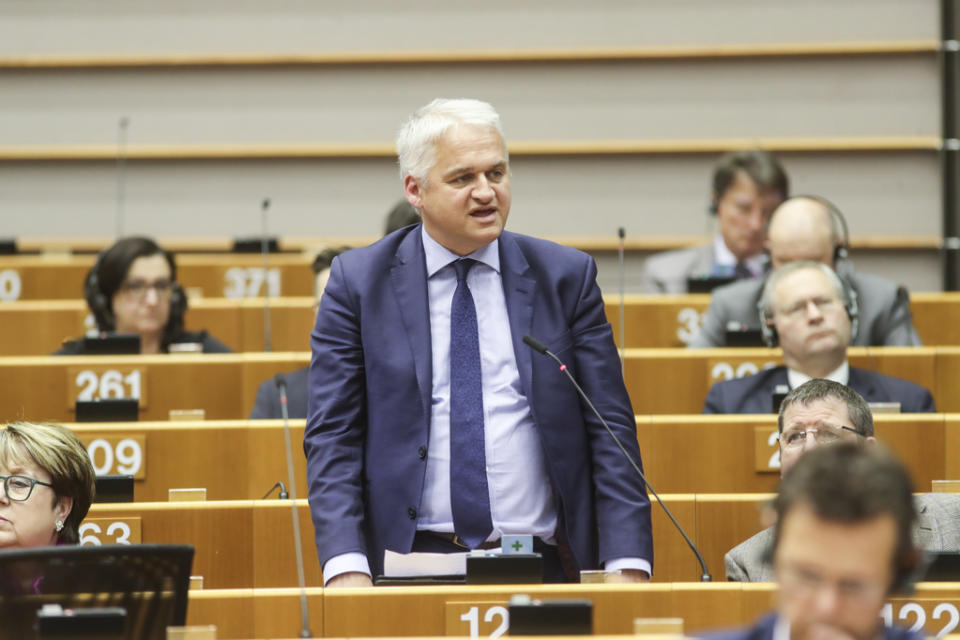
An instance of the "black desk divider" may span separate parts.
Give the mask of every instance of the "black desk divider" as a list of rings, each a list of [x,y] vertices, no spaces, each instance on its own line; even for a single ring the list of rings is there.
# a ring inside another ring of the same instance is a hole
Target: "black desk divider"
[[[139,401],[135,399],[99,399],[90,401],[76,400],[76,422],[131,422],[139,420]]]
[[[129,503],[134,501],[134,476],[130,475],[97,475],[95,481],[95,503]]]
[[[0,640],[43,640],[36,632],[37,614],[44,604],[56,604],[66,609],[98,609],[116,607],[126,610],[126,620],[122,640],[166,640],[166,626],[186,624],[189,581],[194,551],[190,545],[145,545],[63,546],[3,550],[0,556]]]

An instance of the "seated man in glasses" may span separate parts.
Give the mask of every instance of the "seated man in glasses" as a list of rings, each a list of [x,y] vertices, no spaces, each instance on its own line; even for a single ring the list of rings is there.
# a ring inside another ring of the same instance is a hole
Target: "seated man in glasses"
[[[869,402],[899,403],[901,412],[935,412],[934,401],[929,391],[913,382],[850,366],[847,361],[847,347],[853,340],[859,324],[859,312],[855,294],[848,291],[831,268],[819,262],[798,261],[780,265],[766,281],[758,311],[768,347],[781,346],[785,365],[763,370],[754,375],[715,383],[706,397],[704,414],[745,414],[768,413],[772,411],[774,393],[791,389],[812,378],[826,378],[851,387]]]
[[[144,237],[129,237],[120,240],[100,255],[88,274],[85,284],[84,295],[100,333],[114,332],[140,335],[142,354],[169,353],[171,344],[180,343],[199,344],[203,353],[230,353],[230,348],[204,331],[188,333],[183,325],[187,306],[186,293],[176,280],[176,265],[173,254],[163,249],[152,240]],[[53,355],[76,355],[83,352],[83,341],[70,341]]]
[[[774,613],[762,618],[747,629],[716,636],[728,640],[812,640],[816,639],[853,640],[920,640],[922,634],[896,627],[885,627],[880,614],[890,595],[910,591],[910,579],[918,564],[919,554],[910,536],[916,520],[911,492],[912,488],[908,470],[881,446],[859,446],[853,442],[844,442],[806,453],[786,475],[774,504],[778,521],[770,536],[769,554],[778,588]]]
[[[845,442],[850,442],[868,446],[875,443],[873,418],[868,405],[862,397],[849,387],[828,380],[814,379],[792,390],[782,402],[778,420],[781,472],[785,476],[803,455],[823,445]],[[919,547],[932,551],[960,551],[960,496],[951,494],[917,494],[914,503],[918,518],[913,530],[913,537]],[[725,556],[726,576],[729,581],[756,582],[768,582],[774,579],[773,567],[768,564],[768,551],[775,535],[774,526],[761,531],[732,549]]]

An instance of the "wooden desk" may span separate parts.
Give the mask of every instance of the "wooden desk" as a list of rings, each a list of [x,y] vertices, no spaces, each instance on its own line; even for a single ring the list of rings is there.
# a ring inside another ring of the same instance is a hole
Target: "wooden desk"
[[[204,576],[207,588],[288,587],[297,585],[289,500],[238,500],[197,502],[157,502],[122,504],[94,504],[82,526],[81,534],[85,542],[94,543],[94,538],[104,543],[137,541],[136,522],[139,517],[140,542],[190,544],[197,548],[193,574]],[[716,580],[723,581],[723,553],[762,528],[757,518],[743,519],[743,504],[761,504],[771,497],[767,494],[719,494],[707,497],[690,494],[660,494],[692,540],[699,546],[708,538],[714,541],[715,550],[704,558]],[[654,577],[655,582],[698,581],[700,574],[694,556],[659,505],[654,504],[652,510],[653,535],[655,540]],[[321,586],[321,576],[314,540],[314,530],[306,499],[297,500],[308,586]],[[710,525],[701,525],[698,520],[699,503],[705,499],[711,501],[714,518],[705,520]],[[727,517],[738,517],[736,524]]]
[[[130,504],[95,504],[85,522],[97,522],[99,528],[81,532],[107,543],[125,539],[127,529],[121,528],[107,532],[113,522],[139,517],[141,521],[141,542],[191,544],[197,548],[193,574],[204,575],[208,588],[287,587],[297,585],[289,502],[285,500],[237,500],[231,501],[134,503]],[[763,528],[759,515],[761,508],[774,494],[659,494],[700,551],[716,583],[725,580],[723,555],[730,549]],[[698,581],[701,575],[696,558],[655,500],[651,512],[655,544],[654,582]],[[314,531],[306,499],[301,498],[297,500],[308,585],[321,586],[320,573],[314,541]]]
[[[635,412],[642,414],[688,414],[701,413],[709,386],[716,381],[755,373],[761,369],[783,363],[780,349],[626,349],[625,378]],[[907,379],[926,387],[933,393],[939,410],[947,412],[960,410],[960,397],[953,393],[954,381],[960,379],[960,349],[952,347],[855,347],[847,350],[851,365]]]
[[[5,356],[24,355],[48,355],[57,350],[64,340],[78,338],[95,324],[84,300],[70,300],[34,300],[0,303],[0,354]],[[191,301],[185,319],[186,329],[192,331],[205,330],[237,352],[259,352],[264,350],[264,297],[238,299],[216,298],[203,298]],[[283,297],[269,299],[269,309],[273,351],[309,351],[309,335],[315,320],[312,297]]]
[[[745,416],[637,416],[638,437],[646,475],[658,492],[679,493],[746,493],[775,491],[780,479],[776,416],[769,414]],[[886,414],[875,416],[875,430],[877,438],[892,449],[908,466],[918,491],[929,491],[933,479],[960,478],[960,416],[937,414]],[[945,423],[954,424],[955,447],[945,434]]]
[[[289,500],[265,500],[261,501],[163,502],[123,504],[94,504],[81,527],[82,542],[93,544],[93,537],[103,544],[117,543],[125,537],[126,529],[110,526],[115,522],[124,522],[131,530],[131,540],[136,540],[136,519],[139,518],[142,543],[191,544],[196,548],[192,574],[203,576],[205,588],[293,587],[297,585],[297,576]],[[300,499],[297,504],[301,534],[306,583],[311,586],[322,586],[322,580],[314,539],[314,530],[306,500]],[[95,524],[96,528],[84,528],[83,524]]]
[[[206,409],[206,419],[241,419],[250,414],[258,384],[280,372],[288,372],[309,364],[309,352],[276,352],[272,353],[208,355],[196,354],[145,356],[0,357],[0,420],[18,419],[70,421],[73,417],[72,402],[79,394],[122,393],[131,395],[139,384],[143,401],[142,420],[165,420],[170,409]],[[635,412],[642,414],[696,414],[701,411],[710,381],[724,375],[751,372],[779,359],[779,350],[757,349],[636,349],[627,351],[626,380]],[[960,379],[960,347],[920,348],[851,348],[850,363],[909,379],[932,390],[942,412],[960,411],[960,396],[954,393],[955,381]],[[103,371],[115,371],[116,384],[104,384]],[[89,371],[93,374],[80,378],[81,371]]]
[[[208,500],[259,500],[278,479],[287,482],[282,420],[238,420],[81,424],[68,424],[89,448],[98,473],[129,473],[138,477],[134,488],[137,502],[166,501],[169,488],[206,487]],[[763,493],[777,490],[780,468],[767,466],[771,461],[778,464],[775,416],[637,416],[638,439],[644,460],[645,473],[657,491],[669,494],[694,493]],[[931,480],[960,477],[960,416],[953,414],[877,415],[876,428],[877,438],[892,448],[907,463],[918,491],[929,491]],[[291,425],[297,496],[306,497],[305,459],[301,449],[305,420],[292,420]],[[241,477],[224,471],[231,468],[244,469]],[[211,465],[211,459],[225,462]]]
[[[313,259],[313,254],[270,254],[268,269],[264,270],[262,255],[257,254],[189,254],[177,256],[178,280],[186,289],[197,289],[206,297],[241,298],[262,295],[268,290],[273,295],[313,296],[314,277],[310,267]],[[0,301],[6,302],[18,300],[65,300],[82,298],[86,277],[97,256],[87,255],[54,255],[32,256],[0,256]]]
[[[308,365],[310,352],[277,352],[254,354],[180,354],[149,356],[124,356],[14,357],[0,358],[0,420],[49,420],[65,422],[74,420],[73,400],[86,392],[93,397],[122,395],[141,398],[141,418],[145,420],[167,420],[170,410],[205,409],[207,419],[240,419],[249,415],[259,384],[281,372],[288,372]]]
[[[626,294],[624,298],[625,337],[627,348],[650,348],[683,347],[688,343],[700,325],[702,315],[709,306],[710,294],[661,295],[651,294]],[[619,345],[620,335],[620,297],[616,295],[604,295],[606,316],[612,327],[615,342]]]
[[[658,295],[628,294],[624,297],[625,335],[627,348],[651,348],[682,347],[687,344],[698,327],[710,301],[710,294]],[[921,292],[911,294],[911,306],[915,327],[925,346],[960,345],[960,292]],[[618,295],[610,294],[604,296],[607,317],[612,326],[615,340],[619,344],[619,327],[620,299]]]
[[[238,421],[206,421],[68,424],[88,448],[98,474],[130,474],[135,476],[135,499],[139,502],[167,501],[169,488],[206,488],[208,500],[260,500],[278,480],[288,484],[282,420]],[[306,498],[306,461],[302,451],[304,424],[303,419],[291,421],[291,436],[297,497]]]
[[[307,589],[311,629],[317,637],[404,637],[435,638],[446,635],[447,620],[451,618],[451,630],[466,638],[470,623],[456,618],[475,606],[479,617],[478,636],[486,637],[502,622],[496,609],[487,621],[483,619],[492,608],[502,606],[513,594],[522,593],[537,599],[590,599],[594,605],[594,623],[597,640],[615,640],[612,634],[631,635],[634,617],[683,617],[685,633],[747,625],[773,608],[776,584],[726,584],[677,583],[642,585],[580,585],[493,587],[390,587],[342,590]],[[190,592],[187,624],[217,624],[219,639],[298,637],[299,628],[299,589],[255,589],[207,590]],[[911,597],[892,597],[881,616],[906,626],[921,619],[923,631],[931,636],[957,628],[953,614],[960,605],[960,585],[953,583],[920,583]]]

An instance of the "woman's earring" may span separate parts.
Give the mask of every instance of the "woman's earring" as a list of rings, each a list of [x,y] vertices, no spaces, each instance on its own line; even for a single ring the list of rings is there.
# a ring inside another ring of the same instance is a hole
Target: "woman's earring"
[[[56,530],[58,533],[61,532],[64,527],[64,525],[63,521],[58,519],[55,524]]]

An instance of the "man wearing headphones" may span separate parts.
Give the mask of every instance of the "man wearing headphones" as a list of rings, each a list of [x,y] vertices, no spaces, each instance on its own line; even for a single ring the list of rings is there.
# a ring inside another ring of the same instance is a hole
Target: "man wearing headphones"
[[[855,272],[847,256],[848,236],[844,219],[840,210],[821,196],[792,196],[777,208],[770,221],[767,239],[772,268],[797,260],[811,260],[830,266],[842,279],[848,298],[857,300],[859,329],[850,344],[857,346],[918,346],[922,343],[913,326],[908,293],[905,288],[878,276]],[[727,328],[755,328],[757,324],[757,307],[763,287],[762,279],[733,283],[714,290],[709,307],[702,320],[700,329],[689,342],[688,347],[725,347]]]
[[[728,153],[720,158],[714,170],[710,211],[717,219],[718,232],[712,244],[665,252],[649,257],[644,266],[642,289],[645,293],[687,293],[689,279],[732,278],[736,279],[761,277],[766,266],[767,258],[764,252],[765,228],[774,209],[788,196],[788,178],[782,166],[768,153],[758,150],[747,150]]]
[[[769,368],[751,376],[719,382],[713,385],[706,399],[704,413],[735,414],[769,413],[772,406],[772,397],[779,387],[796,388],[811,378],[825,378],[853,388],[869,402],[899,402],[902,412],[935,412],[934,401],[929,391],[911,382],[878,373],[849,366],[846,357],[846,349],[860,329],[860,319],[855,297],[851,298],[837,275],[827,266],[819,262],[794,261],[777,268],[764,284],[760,309],[762,325],[769,346],[781,345],[786,366]]]
[[[891,594],[907,592],[920,556],[910,534],[916,519],[909,473],[895,457],[880,446],[863,447],[849,441],[809,452],[786,474],[774,504],[777,520],[773,528],[769,553],[778,585],[775,612],[759,620],[749,629],[713,636],[730,640],[818,639],[875,640],[919,640],[923,635],[897,627],[885,627],[879,614]]]
[[[829,380],[813,379],[796,388],[787,395],[781,405],[778,422],[781,475],[786,474],[803,455],[826,443],[852,442],[868,445],[875,444],[873,417],[867,402],[853,389]],[[919,546],[929,551],[960,551],[960,495],[941,493],[927,493],[915,495],[914,504],[918,517],[912,536]],[[733,548],[725,556],[726,576],[729,581],[752,582],[769,582],[774,580],[773,569],[770,565],[768,552],[775,533],[771,527],[761,531]]]

